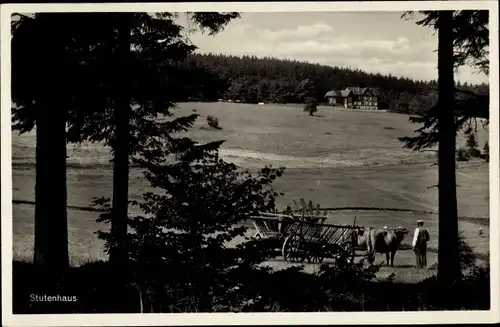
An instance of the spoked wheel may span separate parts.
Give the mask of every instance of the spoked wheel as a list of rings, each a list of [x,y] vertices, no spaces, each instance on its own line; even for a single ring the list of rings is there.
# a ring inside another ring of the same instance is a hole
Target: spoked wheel
[[[311,256],[308,260],[309,263],[320,264],[323,262],[324,258],[324,257],[319,254],[313,253]]]
[[[323,244],[319,243],[317,245],[311,248],[308,254],[307,259],[309,263],[321,264],[324,260],[327,248],[327,244]]]
[[[285,261],[296,262],[303,262],[306,258],[304,254],[304,240],[300,235],[294,234],[286,237],[286,238],[283,244],[282,250],[282,254]]]

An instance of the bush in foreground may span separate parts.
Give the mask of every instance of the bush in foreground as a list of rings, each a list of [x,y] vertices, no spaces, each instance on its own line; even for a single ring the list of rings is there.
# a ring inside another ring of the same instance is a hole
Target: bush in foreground
[[[200,180],[195,179],[197,168],[174,182],[169,190],[178,190],[178,200],[169,201],[167,194],[145,195],[144,207],[154,210],[153,218],[134,217],[131,224],[136,233],[129,235],[130,245],[129,286],[124,290],[116,281],[116,276],[126,272],[116,270],[107,262],[96,262],[69,269],[63,280],[55,280],[50,272],[41,270],[31,263],[13,262],[13,306],[15,314],[53,313],[214,312],[306,312],[329,311],[397,311],[442,310],[450,302],[456,310],[488,310],[490,306],[490,275],[489,260],[484,268],[476,264],[476,256],[461,232],[459,242],[462,279],[456,284],[453,296],[441,291],[435,276],[414,284],[373,280],[380,266],[365,266],[363,261],[350,263],[347,253],[339,250],[333,264],[320,266],[318,273],[309,274],[296,267],[275,271],[257,266],[264,260],[275,256],[268,240],[255,240],[232,248],[226,247],[226,242],[244,230],[227,212],[233,207],[235,216],[244,215],[244,210],[240,211],[228,202],[219,203],[201,202],[225,197],[241,204],[249,201],[259,208],[268,209],[276,195],[265,186],[279,170],[266,169],[252,179],[240,179],[242,175],[229,173],[234,168],[222,162],[213,161],[215,166],[210,165],[208,160]],[[202,176],[208,176],[213,189],[202,193],[189,193],[190,188],[179,190],[174,183],[206,183]],[[30,299],[34,295],[76,296],[76,301],[60,302],[35,302]],[[222,190],[226,175],[233,177],[229,190]],[[203,206],[189,207],[184,204],[187,199]],[[245,189],[259,188],[263,186],[261,191],[246,193]],[[257,201],[261,194],[271,201]],[[206,212],[194,208],[206,208]],[[196,194],[202,195],[196,200]]]
[[[13,262],[13,314],[72,313],[135,313],[143,312],[200,312],[204,311],[217,312],[307,312],[330,311],[398,311],[443,310],[443,301],[450,301],[441,296],[436,278],[432,277],[415,284],[383,281],[362,280],[358,282],[340,283],[343,277],[335,276],[331,271],[315,274],[308,274],[295,267],[275,272],[263,268],[257,269],[249,269],[244,273],[238,273],[239,284],[227,289],[224,297],[212,300],[213,306],[207,310],[201,310],[193,300],[198,300],[171,284],[165,297],[161,299],[156,292],[142,291],[142,303],[140,299],[139,288],[132,285],[125,290],[116,287],[114,280],[115,272],[107,262],[92,263],[76,268],[71,268],[63,282],[57,285],[51,284],[49,276],[41,272],[31,263]],[[456,285],[452,303],[456,310],[490,310],[490,274],[489,267],[475,267]],[[77,296],[77,302],[34,302],[29,299],[32,294],[47,295],[64,295]],[[125,297],[127,307],[118,307],[115,301],[118,296]],[[177,275],[176,270],[162,272]],[[157,274],[166,281],[168,276]],[[357,278],[347,278],[353,282]],[[156,310],[151,311],[151,303]]]
[[[275,198],[279,195],[271,187],[271,183],[283,173],[284,169],[263,168],[254,177],[251,173],[239,171],[236,166],[219,158],[218,151],[222,141],[199,145],[185,137],[173,142],[175,148],[158,144],[148,149],[143,149],[142,158],[135,161],[145,170],[145,176],[155,190],[144,194],[138,205],[144,214],[131,218],[129,224],[133,232],[128,235],[128,248],[131,267],[130,282],[136,284],[151,302],[146,312],[176,312],[180,306],[182,310],[207,312],[241,306],[242,302],[253,300],[255,295],[250,291],[244,294],[240,289],[242,275],[252,275],[259,264],[272,254],[262,247],[262,242],[250,242],[237,246],[227,244],[239,237],[243,237],[246,229],[241,223],[250,215],[257,215],[259,211],[267,211],[274,208]],[[112,249],[114,243],[110,233],[101,232],[100,237],[104,239],[108,250]]]
[[[276,271],[254,266],[265,257],[272,257],[267,240],[251,241],[247,246],[239,246],[235,250],[221,249],[216,253],[220,258],[208,255],[208,250],[201,251],[207,254],[206,259],[199,262],[192,262],[192,257],[183,252],[192,247],[182,243],[179,235],[173,238],[180,247],[176,250],[170,241],[165,246],[172,258],[160,258],[159,246],[152,233],[140,231],[144,237],[137,237],[134,241],[142,251],[154,251],[149,253],[139,253],[131,266],[135,278],[126,290],[120,289],[115,282],[117,272],[106,262],[89,263],[77,268],[71,268],[63,282],[56,283],[50,273],[41,271],[31,263],[13,262],[13,306],[15,314],[42,313],[110,313],[147,312],[293,312],[342,311],[398,311],[441,310],[446,302],[453,301],[452,306],[458,310],[490,310],[490,275],[489,260],[484,268],[476,265],[476,255],[460,233],[460,256],[463,275],[455,287],[455,292],[452,297],[441,291],[435,275],[416,284],[372,280],[381,266],[365,266],[363,261],[353,264],[349,262],[347,253],[340,251],[334,264],[322,265],[316,274],[307,274],[298,266]],[[30,294],[65,295],[75,295],[79,299],[75,302],[30,302]],[[116,297],[126,298],[125,307],[117,305]],[[138,222],[137,226],[143,226],[147,231],[152,229],[143,222]],[[194,289],[201,283],[205,283],[201,289]],[[195,270],[201,273],[196,281]]]

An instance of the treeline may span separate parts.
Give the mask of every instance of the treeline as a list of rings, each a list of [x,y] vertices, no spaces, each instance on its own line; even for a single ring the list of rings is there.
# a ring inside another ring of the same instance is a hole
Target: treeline
[[[389,75],[369,73],[356,69],[333,67],[305,62],[267,57],[259,58],[255,56],[237,56],[218,54],[192,54],[185,60],[185,67],[191,71],[197,71],[199,77],[197,95],[191,100],[208,101],[214,101],[221,98],[227,100],[239,101],[247,103],[304,103],[307,97],[313,97],[322,104],[328,101],[323,96],[332,89],[343,89],[348,86],[373,87],[380,89],[379,108],[404,113],[420,113],[430,107],[436,100],[437,81],[420,81]],[[473,91],[478,88],[487,89],[488,85],[473,86],[465,84],[457,86]]]

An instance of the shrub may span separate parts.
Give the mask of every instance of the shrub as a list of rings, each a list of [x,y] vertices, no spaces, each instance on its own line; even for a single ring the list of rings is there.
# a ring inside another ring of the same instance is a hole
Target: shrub
[[[331,253],[338,258],[331,264],[323,264],[317,273],[309,274],[302,271],[302,267],[292,267],[274,272],[261,273],[260,278],[254,278],[246,285],[257,291],[259,295],[258,300],[245,308],[245,310],[258,312],[265,311],[306,312],[323,311],[360,311],[363,307],[359,300],[367,283],[371,281],[380,267],[375,265],[365,268],[363,260],[354,264],[349,261],[350,254],[338,248],[339,252]]]
[[[148,295],[156,312],[195,312],[222,311],[241,306],[248,301],[255,301],[256,294],[253,289],[244,287],[246,279],[255,275],[259,263],[273,255],[265,241],[249,241],[235,247],[228,247],[227,243],[244,235],[246,228],[242,223],[249,215],[257,215],[259,211],[267,211],[275,207],[275,199],[278,195],[271,187],[271,183],[283,173],[284,168],[274,169],[266,167],[254,176],[248,172],[240,172],[234,164],[228,163],[219,158],[218,151],[221,142],[198,145],[185,139],[177,146],[174,163],[169,157],[173,148],[167,146],[142,151],[144,159],[136,160],[145,171],[145,176],[155,190],[144,194],[139,206],[144,214],[131,218],[129,224],[133,232],[128,235],[128,245],[131,275],[131,281],[140,286],[143,293]],[[110,234],[101,232],[99,236],[105,240],[108,250],[114,245]]]
[[[419,297],[421,301],[423,308],[429,310],[437,310],[449,308],[458,309],[481,310],[488,310],[490,306],[490,280],[489,257],[485,268],[478,266],[476,261],[477,255],[466,241],[464,234],[460,231],[459,236],[459,252],[461,272],[461,278],[454,287],[453,296],[449,297],[449,293],[442,291],[435,275],[419,283],[418,288],[420,293]]]
[[[472,132],[471,131],[468,135],[467,139],[466,144],[467,151],[469,155],[469,157],[476,158],[480,158],[481,156],[481,152],[478,148],[478,143],[476,139],[475,134]]]
[[[469,161],[470,157],[470,154],[468,150],[463,148],[459,148],[457,151],[456,156],[456,160],[459,161]]]
[[[207,124],[211,127],[217,129],[221,129],[221,126],[220,128],[218,118],[211,115],[208,115],[206,119],[207,120]]]
[[[470,157],[475,158],[480,158],[481,156],[481,151],[479,149],[475,148],[469,148],[468,151]]]
[[[489,143],[490,142],[486,141],[484,146],[483,149],[484,158],[488,163],[489,161]]]
[[[320,266],[319,272],[313,274],[305,273],[300,266],[272,272],[268,267],[256,268],[255,264],[263,258],[268,245],[265,241],[257,241],[245,246],[241,245],[235,249],[217,249],[210,246],[223,240],[208,237],[202,252],[207,260],[195,261],[189,246],[191,241],[186,233],[175,233],[171,230],[163,230],[160,223],[155,229],[134,217],[135,230],[141,234],[130,235],[133,245],[130,249],[132,261],[129,266],[133,283],[124,291],[116,282],[116,276],[125,272],[116,270],[107,262],[95,262],[70,270],[62,282],[53,279],[50,272],[37,271],[36,266],[30,263],[13,262],[13,308],[15,314],[70,313],[125,313],[139,312],[141,306],[145,307],[142,312],[150,312],[153,306],[155,312],[186,312],[201,311],[224,312],[276,312],[357,311],[442,310],[452,305],[454,309],[487,310],[490,306],[490,266],[479,267],[467,258],[472,249],[468,247],[461,233],[460,240],[461,265],[469,267],[455,287],[452,298],[440,291],[436,275],[416,284],[373,280],[380,266],[369,266],[365,268],[363,262],[351,264],[347,252],[339,251],[337,258],[332,264]],[[30,294],[49,294],[55,291],[60,294],[70,294],[79,297],[77,302],[40,302],[35,304],[30,301]],[[168,257],[162,257],[166,252],[158,252],[163,241],[167,241]],[[195,290],[203,282],[207,289]],[[153,224],[155,218],[148,220]],[[195,269],[201,274],[196,276]],[[152,234],[160,229],[159,234]]]
[[[465,237],[462,230],[461,232],[460,230],[459,237],[459,248],[460,264],[462,273],[464,273],[470,269],[476,266],[477,255],[475,254],[473,249],[467,242]]]
[[[478,147],[478,143],[476,139],[475,134],[471,132],[472,133],[469,133],[467,138],[466,145],[469,149],[474,149]]]
[[[307,97],[305,103],[303,111],[305,112],[309,112],[309,116],[310,114],[312,116],[316,111],[317,113],[317,102],[315,98],[311,97]]]

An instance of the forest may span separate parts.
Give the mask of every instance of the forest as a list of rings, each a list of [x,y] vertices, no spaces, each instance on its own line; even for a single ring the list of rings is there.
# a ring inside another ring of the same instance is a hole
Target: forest
[[[220,99],[238,101],[246,103],[304,103],[307,97],[314,97],[318,103],[326,103],[324,96],[330,89],[343,89],[348,86],[371,87],[380,89],[379,108],[401,113],[419,114],[430,108],[437,101],[437,81],[420,81],[389,75],[375,74],[345,67],[334,67],[293,60],[279,59],[270,57],[240,56],[217,54],[205,54],[195,53],[188,56],[184,63],[185,67],[190,73],[197,72],[202,83],[196,83],[199,89],[195,92],[198,96],[190,99],[201,101],[213,101]],[[488,93],[488,85],[472,85],[458,83],[457,88],[464,89],[478,93]]]

